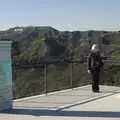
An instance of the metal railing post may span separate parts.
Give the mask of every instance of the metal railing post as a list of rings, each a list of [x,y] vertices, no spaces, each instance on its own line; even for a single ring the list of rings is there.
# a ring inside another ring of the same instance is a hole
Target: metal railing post
[[[48,65],[44,64],[44,91],[47,96],[47,66]]]
[[[73,88],[73,62],[71,62],[70,65],[70,84],[72,90]]]

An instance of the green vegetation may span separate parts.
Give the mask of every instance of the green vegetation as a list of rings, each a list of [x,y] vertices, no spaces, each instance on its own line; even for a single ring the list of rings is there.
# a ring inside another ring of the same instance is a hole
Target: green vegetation
[[[114,44],[111,46],[113,50],[111,52],[111,56],[113,61],[120,61],[120,45],[118,44]]]
[[[29,47],[28,47],[20,54],[18,58],[20,59],[18,60],[25,60],[29,61],[34,60],[32,61],[36,60],[35,61],[37,60],[40,61],[41,58],[44,57],[47,51],[47,48],[44,41],[46,39],[42,38],[38,38],[36,39],[30,43]]]
[[[103,76],[104,79],[103,84],[116,86],[120,86],[120,65],[111,65],[107,67],[105,72],[104,73],[104,78]]]
[[[40,94],[45,92],[45,79],[47,79],[46,88],[47,86],[47,92],[49,92],[57,90],[66,89],[71,87],[71,78],[73,81],[72,86],[75,87],[91,83],[90,78],[87,73],[87,67],[85,63],[86,61],[86,57],[89,53],[91,45],[94,43],[98,43],[101,49],[102,55],[106,56],[111,57],[114,62],[120,62],[120,32],[102,31],[75,31],[71,32],[67,31],[63,32],[57,30],[51,27],[46,27],[20,27],[12,28],[6,31],[1,31],[0,36],[1,40],[12,40],[13,42],[12,49],[12,53],[13,63],[19,62],[19,65],[28,64],[28,67],[24,68],[18,66],[17,68],[13,68],[14,96],[14,98],[18,98],[33,95]],[[119,75],[120,65],[110,64],[105,65],[105,70],[103,79],[102,84],[120,86],[120,79]],[[37,65],[37,63],[44,60],[51,61],[55,60],[59,61],[63,61],[63,63],[58,63],[48,64],[45,70],[43,65]],[[64,61],[76,60],[82,63],[73,63],[72,68],[72,75],[71,72],[71,64]],[[32,60],[36,66],[32,66]],[[46,72],[47,76],[45,78],[45,73]]]

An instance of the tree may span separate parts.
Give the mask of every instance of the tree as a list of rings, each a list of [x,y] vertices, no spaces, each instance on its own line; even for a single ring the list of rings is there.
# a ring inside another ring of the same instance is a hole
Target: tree
[[[44,41],[44,38],[40,38],[40,37],[36,39],[30,44],[31,45],[27,48],[26,48],[24,52],[20,54],[19,59],[19,60],[23,60],[32,61],[30,60],[34,61],[35,60],[36,61],[37,59],[37,61],[41,59],[43,57],[44,57],[47,51],[47,49],[46,45]]]

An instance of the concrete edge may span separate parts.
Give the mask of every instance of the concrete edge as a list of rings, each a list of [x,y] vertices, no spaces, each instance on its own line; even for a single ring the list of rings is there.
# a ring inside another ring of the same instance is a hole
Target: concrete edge
[[[59,111],[73,107],[79,105],[83,104],[97,100],[102,98],[111,96],[117,94],[119,94],[120,92],[119,90],[118,92],[114,93],[116,92],[112,93],[107,93],[104,95],[98,96],[91,98],[85,99],[87,100],[83,100],[80,102],[75,102],[77,103],[67,105],[61,106],[56,110]]]
[[[85,85],[83,86],[71,89],[69,89],[58,91],[53,92],[45,94],[38,95],[27,97],[22,98],[14,100],[12,101],[17,102],[21,102],[27,100],[32,99],[43,96],[47,96],[57,94],[71,91],[83,88],[90,86],[91,85]]]

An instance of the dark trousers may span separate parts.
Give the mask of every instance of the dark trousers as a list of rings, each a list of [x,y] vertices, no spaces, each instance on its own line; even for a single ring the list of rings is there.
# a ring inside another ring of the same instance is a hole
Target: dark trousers
[[[100,71],[98,70],[93,70],[91,71],[92,77],[92,91],[94,92],[99,91],[99,77]]]

